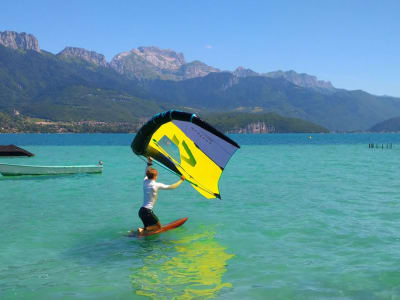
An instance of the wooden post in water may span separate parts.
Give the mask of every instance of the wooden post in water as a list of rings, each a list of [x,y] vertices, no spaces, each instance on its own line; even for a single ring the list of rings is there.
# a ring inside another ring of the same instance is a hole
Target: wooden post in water
[[[371,144],[368,144],[368,146],[370,149],[377,148],[385,149],[385,144],[382,143],[381,145],[373,143],[369,143]],[[391,143],[387,143],[386,145],[386,149],[393,149],[393,144]]]

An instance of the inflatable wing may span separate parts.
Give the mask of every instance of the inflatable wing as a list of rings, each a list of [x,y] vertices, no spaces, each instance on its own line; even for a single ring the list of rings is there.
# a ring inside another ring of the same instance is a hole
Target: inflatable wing
[[[150,156],[170,170],[179,175],[184,175],[187,181],[191,183],[194,189],[207,198],[221,198],[219,192],[218,183],[221,175],[227,163],[236,150],[240,147],[237,143],[202,120],[194,114],[179,111],[171,110],[156,115],[140,128],[131,145],[132,150],[135,154],[147,157]]]

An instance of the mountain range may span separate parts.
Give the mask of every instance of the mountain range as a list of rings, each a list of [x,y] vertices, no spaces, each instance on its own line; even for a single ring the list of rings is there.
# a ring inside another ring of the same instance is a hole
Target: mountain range
[[[400,132],[400,117],[396,117],[378,123],[371,127],[368,131],[373,132]]]
[[[335,88],[330,82],[319,80],[314,76],[293,71],[279,71],[260,73],[241,67],[233,71],[222,71],[199,61],[187,62],[183,54],[169,49],[161,49],[157,47],[140,47],[117,54],[109,63],[102,54],[76,47],[67,47],[58,54],[53,54],[41,49],[36,38],[30,34],[7,31],[0,33],[0,111],[7,112],[18,111],[27,116],[52,120],[64,120],[134,121],[165,109],[178,108],[196,112],[238,112],[265,113],[274,112],[287,117],[295,117],[319,124],[333,131],[342,131],[365,130],[377,123],[400,115],[400,99],[386,96],[375,96],[360,90],[351,91]]]

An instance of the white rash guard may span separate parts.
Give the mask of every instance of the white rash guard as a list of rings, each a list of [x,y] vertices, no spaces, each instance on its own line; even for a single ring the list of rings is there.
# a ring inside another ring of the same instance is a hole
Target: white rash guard
[[[157,200],[158,194],[158,190],[161,189],[169,189],[170,186],[162,183],[156,182],[156,181],[152,179],[148,179],[146,175],[143,182],[143,186],[144,198],[142,207],[149,208],[147,209],[152,209],[154,206]]]
[[[158,194],[158,190],[161,189],[174,189],[178,187],[183,181],[184,180],[181,180],[171,185],[167,185],[162,183],[157,182],[153,179],[149,179],[146,175],[143,182],[143,186],[144,198],[142,207],[149,209],[153,209],[154,206],[157,200]],[[151,167],[147,165],[145,172],[146,174],[147,169]]]

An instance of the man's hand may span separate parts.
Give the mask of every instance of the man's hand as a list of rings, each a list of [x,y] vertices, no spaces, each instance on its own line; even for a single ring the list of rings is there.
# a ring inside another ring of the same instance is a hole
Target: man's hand
[[[185,180],[185,176],[182,175],[180,179],[183,181]]]
[[[148,157],[148,163],[151,164],[153,159],[151,158],[153,157]]]

